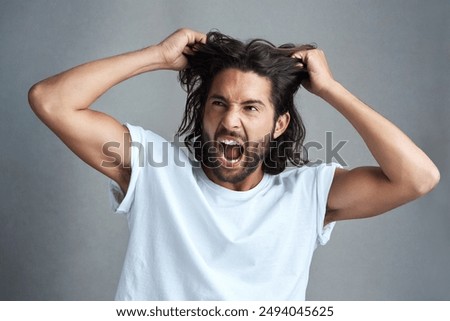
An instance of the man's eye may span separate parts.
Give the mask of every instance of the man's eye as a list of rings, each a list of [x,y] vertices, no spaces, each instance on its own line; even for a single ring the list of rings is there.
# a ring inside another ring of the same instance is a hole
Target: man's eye
[[[258,111],[258,109],[254,106],[246,106],[245,109],[249,111]]]
[[[219,101],[213,101],[212,104],[214,105],[221,106],[225,106],[225,104],[223,102]]]

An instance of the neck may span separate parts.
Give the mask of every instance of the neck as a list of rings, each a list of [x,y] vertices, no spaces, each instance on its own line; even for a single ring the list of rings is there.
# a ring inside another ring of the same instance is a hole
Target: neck
[[[251,173],[243,179],[238,182],[231,182],[220,178],[216,175],[212,169],[202,165],[202,168],[204,172],[209,179],[216,184],[228,189],[236,191],[247,191],[253,188],[260,183],[264,176],[261,164],[254,172]]]

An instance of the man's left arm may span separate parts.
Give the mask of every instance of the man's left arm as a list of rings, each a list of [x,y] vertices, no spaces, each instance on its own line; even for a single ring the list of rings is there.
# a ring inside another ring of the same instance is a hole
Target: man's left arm
[[[325,100],[345,117],[355,127],[380,167],[361,167],[350,170],[337,169],[333,180],[328,199],[325,224],[334,221],[350,219],[371,217],[385,212],[415,199],[431,191],[439,181],[440,175],[438,169],[425,153],[417,146],[395,125],[355,97],[338,82],[334,80],[328,67],[324,53],[320,50],[311,50],[298,53],[309,72],[310,80],[304,84],[307,89]]]

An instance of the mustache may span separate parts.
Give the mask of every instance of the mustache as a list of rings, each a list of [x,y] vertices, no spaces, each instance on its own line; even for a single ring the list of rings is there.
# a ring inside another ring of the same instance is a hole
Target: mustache
[[[221,128],[215,135],[215,136],[216,141],[218,137],[223,136],[228,136],[236,138],[241,141],[244,142],[248,141],[247,140],[246,137],[235,131],[230,131],[224,128]]]

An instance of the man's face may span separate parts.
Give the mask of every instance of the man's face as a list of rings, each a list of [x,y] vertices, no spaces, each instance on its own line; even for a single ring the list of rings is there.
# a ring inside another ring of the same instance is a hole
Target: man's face
[[[205,172],[209,178],[220,185],[233,189],[243,190],[252,188],[260,181],[263,175],[262,168],[262,162],[268,150],[270,139],[278,137],[284,130],[289,120],[289,114],[280,117],[278,121],[274,121],[275,111],[270,99],[271,91],[271,84],[269,79],[252,72],[243,72],[237,69],[225,69],[215,77],[206,101],[204,111],[202,140],[203,144],[202,157],[202,162]]]

